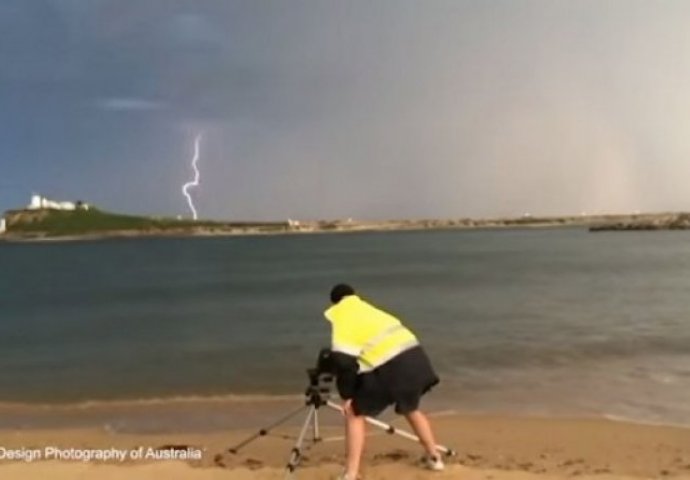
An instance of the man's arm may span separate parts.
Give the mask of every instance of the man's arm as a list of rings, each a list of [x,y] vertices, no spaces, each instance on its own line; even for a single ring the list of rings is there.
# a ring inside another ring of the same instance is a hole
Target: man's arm
[[[352,399],[355,393],[357,376],[359,369],[358,357],[361,352],[361,348],[351,328],[349,328],[341,322],[332,322],[331,339],[331,347],[333,364],[337,380],[337,386],[341,397],[345,400]]]
[[[331,355],[337,381],[337,387],[341,398],[345,400],[353,398],[355,392],[357,376],[359,368],[357,357],[338,351],[333,351]]]

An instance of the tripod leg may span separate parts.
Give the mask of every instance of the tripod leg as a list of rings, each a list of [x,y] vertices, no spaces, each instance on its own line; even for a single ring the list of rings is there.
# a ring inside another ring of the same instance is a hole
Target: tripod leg
[[[302,406],[285,416],[276,421],[270,425],[260,430],[248,438],[242,441],[236,445],[228,449],[229,452],[235,454],[242,448],[255,440],[260,437],[268,434],[271,430],[280,425],[284,423],[295,416],[306,408],[306,406]]]
[[[320,435],[319,422],[318,409],[314,409],[313,422],[313,443],[317,443],[322,440],[321,439]]]
[[[365,421],[368,423],[384,430],[390,434],[395,434],[407,439],[417,442],[420,442],[419,438],[415,435],[403,430],[396,428],[391,425],[370,417],[365,417]],[[457,453],[449,448],[442,445],[437,445],[435,450],[447,456],[453,456]],[[327,406],[342,413],[342,407],[329,400]]]
[[[309,427],[316,411],[315,406],[310,406],[308,413],[297,440],[291,452],[289,461],[286,467],[286,479],[291,479],[295,470],[299,464],[302,457],[302,445],[307,433]]]

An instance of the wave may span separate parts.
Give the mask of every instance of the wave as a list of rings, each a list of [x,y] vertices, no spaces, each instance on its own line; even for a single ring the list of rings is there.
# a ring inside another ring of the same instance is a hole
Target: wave
[[[263,403],[286,402],[304,399],[304,395],[288,394],[224,394],[220,395],[197,395],[127,399],[97,399],[63,403],[31,402],[0,402],[0,410],[14,410],[18,409],[33,410],[49,410],[53,411],[64,410],[116,409],[124,409],[134,407],[156,407],[174,405],[180,406],[202,404]]]
[[[607,420],[620,423],[642,425],[662,427],[673,427],[677,428],[690,429],[690,421],[680,422],[657,420],[652,420],[645,418],[642,416],[627,415],[604,413],[600,416]]]
[[[554,344],[547,346],[528,345],[509,342],[499,345],[469,347],[464,345],[453,348],[437,349],[439,363],[452,361],[453,364],[482,369],[497,367],[505,367],[514,368],[522,366],[555,366],[572,364],[578,362],[609,360],[661,355],[690,355],[690,337],[654,337],[650,338],[614,339],[593,342],[585,342]]]

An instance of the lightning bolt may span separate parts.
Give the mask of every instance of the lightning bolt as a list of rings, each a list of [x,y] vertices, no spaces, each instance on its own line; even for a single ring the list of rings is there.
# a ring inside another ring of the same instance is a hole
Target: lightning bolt
[[[200,185],[200,173],[197,164],[200,153],[200,148],[201,134],[199,134],[195,137],[194,144],[194,152],[191,165],[194,171],[194,177],[192,181],[185,183],[182,187],[182,193],[186,198],[194,220],[198,220],[198,215],[191,196],[189,193],[189,189]]]

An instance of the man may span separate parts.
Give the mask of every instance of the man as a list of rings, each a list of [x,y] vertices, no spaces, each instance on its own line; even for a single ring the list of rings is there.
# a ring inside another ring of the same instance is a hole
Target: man
[[[419,409],[420,398],[439,382],[428,358],[414,334],[395,317],[373,306],[359,298],[352,287],[346,284],[338,284],[329,292],[332,306],[325,311],[325,316],[332,326],[332,359],[335,363],[338,390],[344,401],[343,409],[346,420],[347,456],[346,468],[341,480],[356,480],[364,447],[366,431],[365,416],[375,416],[394,403],[396,413],[404,416],[419,438],[426,452],[425,465],[432,470],[440,471],[445,467],[436,448],[436,442],[428,419]]]

